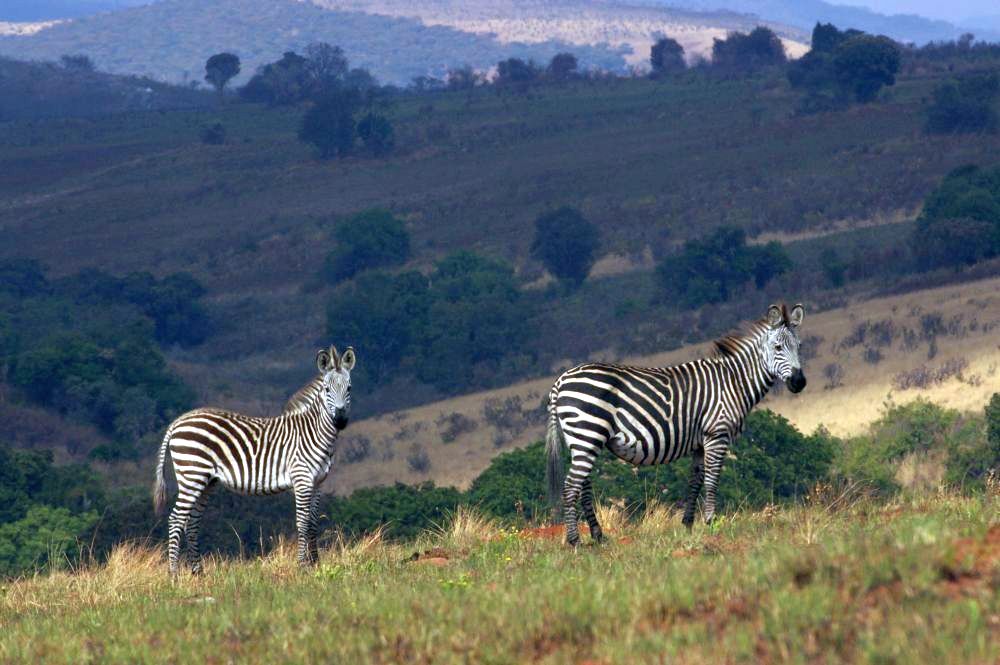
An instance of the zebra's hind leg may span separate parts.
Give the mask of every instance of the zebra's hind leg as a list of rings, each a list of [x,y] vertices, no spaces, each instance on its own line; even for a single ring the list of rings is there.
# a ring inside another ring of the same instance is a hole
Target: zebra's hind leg
[[[581,490],[581,504],[584,516],[587,521],[593,541],[600,544],[604,539],[603,532],[597,518],[594,506],[594,498],[592,484],[592,480],[589,475],[584,481]]]
[[[207,485],[207,477],[178,474],[177,480],[178,486],[178,495],[168,521],[168,564],[171,577],[177,577],[182,536],[184,536],[188,525],[190,515]]]
[[[315,526],[312,508],[315,489],[311,482],[302,482],[294,485],[294,492],[296,513],[297,539],[297,555],[298,563],[303,567],[315,564],[316,560],[313,556],[313,548],[312,544],[315,537]]]
[[[693,454],[693,462],[688,485],[688,490],[682,522],[690,531],[693,524],[697,502],[704,480],[704,450],[699,450]]]
[[[565,479],[563,493],[563,515],[566,532],[566,543],[575,547],[579,545],[578,517],[576,507],[577,502],[580,498],[583,487],[589,480],[600,447],[566,432],[566,439],[570,452],[571,460],[569,469]]]
[[[198,537],[200,528],[200,522],[214,483],[209,483],[201,493],[190,513],[185,531],[187,543],[187,558],[193,574],[201,574],[203,569]]]

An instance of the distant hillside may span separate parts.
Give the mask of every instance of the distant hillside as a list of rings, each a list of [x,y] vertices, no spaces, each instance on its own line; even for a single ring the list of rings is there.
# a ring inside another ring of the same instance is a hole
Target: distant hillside
[[[223,49],[237,53],[243,61],[243,80],[260,65],[278,59],[285,50],[301,50],[311,42],[322,41],[342,46],[353,65],[368,69],[384,82],[405,83],[420,75],[444,76],[448,68],[467,64],[484,69],[509,56],[545,61],[570,45],[553,41],[530,44],[502,43],[489,36],[473,35],[445,27],[428,27],[415,20],[327,10],[308,3],[289,0],[164,0],[151,5],[91,16],[59,24],[29,36],[0,38],[0,54],[25,59],[53,60],[66,53],[89,55],[101,70],[177,81],[202,79],[205,59]],[[625,65],[620,53],[609,47],[572,45],[583,66],[619,70]]]
[[[0,21],[22,22],[51,20],[56,19],[76,18],[136,5],[147,4],[150,0],[4,0],[0,5]]]
[[[698,12],[670,7],[638,6],[629,2],[605,2],[590,0],[558,0],[551,2],[528,0],[473,1],[460,3],[437,0],[311,0],[317,5],[341,11],[360,11],[375,14],[419,19],[423,24],[446,26],[473,33],[493,34],[503,43],[519,42],[534,43],[557,39],[577,46],[607,44],[631,51],[626,57],[630,65],[644,67],[648,64],[649,49],[659,34],[679,40],[689,59],[710,56],[713,38],[723,38],[729,30],[747,32],[761,24],[767,25],[783,38],[790,55],[797,58],[805,51],[809,36],[808,31],[753,16],[726,11]]]
[[[677,7],[699,11],[724,10],[753,14],[767,20],[779,22],[803,29],[811,29],[816,22],[830,22],[843,28],[850,27],[878,34],[884,34],[905,42],[924,43],[930,41],[954,39],[967,30],[946,22],[913,15],[895,15],[889,16],[871,11],[865,8],[839,5],[818,0],[629,0],[629,4]],[[992,40],[1000,38],[999,32],[987,28],[976,33],[979,38]]]

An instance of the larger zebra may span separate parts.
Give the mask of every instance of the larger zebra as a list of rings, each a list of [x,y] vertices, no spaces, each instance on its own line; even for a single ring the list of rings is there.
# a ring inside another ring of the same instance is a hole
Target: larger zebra
[[[579,544],[576,504],[579,499],[594,541],[602,540],[602,532],[594,511],[591,472],[598,455],[604,447],[621,459],[636,466],[668,463],[688,454],[694,458],[682,522],[689,528],[693,523],[698,495],[705,486],[704,517],[707,524],[713,519],[719,475],[729,447],[742,430],[746,416],[778,379],[785,382],[791,392],[800,392],[807,383],[800,364],[798,329],[805,314],[802,306],[771,305],[765,318],[750,325],[745,333],[716,340],[714,356],[670,367],[648,368],[597,363],[584,364],[568,370],[557,379],[549,395],[549,417],[546,440],[548,489],[553,505],[561,499],[568,544]],[[564,475],[560,442],[568,447],[571,461],[568,473]]]
[[[178,486],[178,496],[168,522],[168,554],[170,574],[176,576],[182,536],[186,535],[189,562],[194,573],[202,570],[198,539],[199,525],[210,491],[218,484],[238,493],[248,495],[269,495],[292,489],[295,498],[299,564],[317,563],[316,529],[318,488],[330,471],[337,434],[347,426],[351,400],[351,373],[356,361],[354,349],[349,347],[341,356],[333,346],[317,353],[318,376],[294,395],[280,416],[272,418],[253,417],[211,408],[199,409],[183,414],[168,427],[160,449],[154,489],[154,508],[161,514],[167,498],[164,470],[167,453],[171,455]]]

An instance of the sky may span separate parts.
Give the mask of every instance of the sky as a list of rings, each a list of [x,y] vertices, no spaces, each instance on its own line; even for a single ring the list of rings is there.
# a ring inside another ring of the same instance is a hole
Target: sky
[[[960,24],[968,17],[979,16],[1000,15],[1000,2],[995,0],[842,0],[826,0],[838,4],[864,6],[878,12],[888,14],[915,14],[948,21],[952,23]]]

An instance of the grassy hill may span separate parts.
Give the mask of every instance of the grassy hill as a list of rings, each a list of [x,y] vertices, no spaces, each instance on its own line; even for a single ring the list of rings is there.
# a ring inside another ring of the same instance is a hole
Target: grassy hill
[[[104,564],[9,582],[0,587],[0,660],[7,662],[169,662],[185,660],[260,662],[609,663],[807,662],[881,663],[888,662],[985,663],[1000,659],[1000,597],[995,593],[1000,539],[996,495],[970,498],[944,494],[881,504],[818,494],[808,506],[731,514],[713,527],[685,531],[674,516],[656,505],[632,523],[613,505],[600,509],[610,543],[572,551],[559,542],[557,529],[510,530],[465,512],[414,542],[388,544],[376,534],[353,542],[335,541],[322,549],[319,569],[299,571],[290,546],[279,546],[263,560],[212,559],[204,576],[169,583],[160,551],[125,544]]]
[[[841,437],[861,434],[890,404],[904,404],[920,397],[960,411],[980,411],[997,389],[1000,352],[995,334],[1000,325],[1000,279],[993,278],[965,284],[855,302],[819,313],[809,313],[803,327],[804,368],[810,385],[800,395],[777,389],[760,406],[780,414],[805,433],[821,426]],[[543,405],[557,370],[550,376],[490,391],[465,395],[353,423],[344,435],[342,456],[327,484],[328,490],[345,495],[361,487],[433,480],[436,484],[467,487],[497,454],[544,438],[545,416]],[[647,366],[662,366],[700,357],[710,350],[704,345],[691,345],[665,353],[612,359]],[[426,465],[415,466],[410,460],[417,451],[426,456]],[[361,448],[368,454],[356,460]]]

